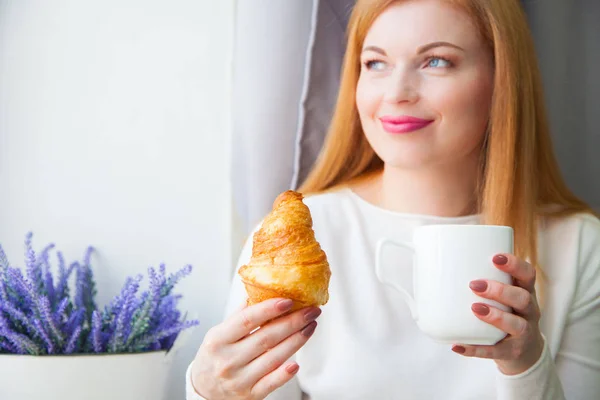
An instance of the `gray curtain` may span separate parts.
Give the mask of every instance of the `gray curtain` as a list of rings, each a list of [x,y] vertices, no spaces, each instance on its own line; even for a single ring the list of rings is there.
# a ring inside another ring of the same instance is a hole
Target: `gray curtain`
[[[277,194],[298,185],[305,178],[321,147],[337,92],[341,61],[344,50],[346,25],[354,0],[239,0],[237,5],[236,38],[234,57],[233,97],[233,162],[234,208],[243,234],[247,234],[269,211]]]
[[[541,1],[527,0],[524,4],[536,44],[536,49],[544,81],[547,105],[555,147],[563,173],[570,187],[581,197],[600,211],[600,130],[596,117],[600,117],[600,76],[598,72],[600,63],[600,0],[547,0]]]
[[[339,73],[344,50],[346,25],[354,0],[239,0],[238,12],[233,95],[234,203],[245,234],[269,211],[276,194],[289,188],[295,188],[303,181],[318,155],[330,120],[339,82]],[[600,132],[593,118],[600,115],[600,77],[597,71],[600,60],[600,0],[536,0],[524,2],[535,39],[543,75],[554,142],[562,169],[571,189],[600,210],[600,147]]]

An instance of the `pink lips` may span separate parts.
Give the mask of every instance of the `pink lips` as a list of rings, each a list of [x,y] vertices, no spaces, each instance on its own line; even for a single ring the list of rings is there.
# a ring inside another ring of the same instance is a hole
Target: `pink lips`
[[[395,134],[399,134],[412,132],[423,128],[433,122],[433,120],[429,120],[408,116],[401,116],[397,117],[389,116],[385,116],[380,118],[380,120],[385,131],[389,133]]]

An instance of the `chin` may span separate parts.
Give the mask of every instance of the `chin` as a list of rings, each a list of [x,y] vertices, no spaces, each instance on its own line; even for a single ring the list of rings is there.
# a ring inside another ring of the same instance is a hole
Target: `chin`
[[[437,159],[429,155],[422,154],[411,154],[403,156],[397,154],[392,156],[386,155],[380,156],[386,168],[402,169],[411,170],[416,170],[428,168],[436,166],[439,162],[439,158]]]
[[[478,160],[481,148],[479,143],[463,141],[451,146],[435,146],[433,142],[428,140],[408,140],[401,143],[394,140],[380,140],[382,138],[377,138],[378,140],[369,142],[374,151],[384,163],[387,168],[410,170],[438,169],[442,166],[447,167],[452,167],[459,163],[465,162],[470,163],[474,159]]]
[[[375,152],[387,167],[406,169],[419,169],[429,167],[439,163],[442,157],[434,152],[431,145],[422,145],[412,146],[408,143],[399,144],[386,141],[381,141],[374,146],[371,144]]]

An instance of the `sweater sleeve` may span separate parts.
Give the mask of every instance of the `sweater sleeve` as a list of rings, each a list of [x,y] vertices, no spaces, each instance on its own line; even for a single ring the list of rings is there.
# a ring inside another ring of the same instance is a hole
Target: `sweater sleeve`
[[[498,400],[565,400],[565,398],[560,380],[558,376],[554,362],[552,359],[548,345],[544,342],[544,348],[539,360],[529,369],[521,374],[508,376],[503,374],[499,371],[497,376]]]
[[[193,364],[193,361],[188,367],[186,373],[185,379],[186,383],[186,400],[208,400],[198,394],[195,390],[192,383],[191,373],[191,369]]]
[[[498,399],[507,400],[562,400],[566,398],[570,400],[586,400],[596,398],[600,392],[600,220],[590,216],[585,218],[579,233],[579,261],[577,266],[571,266],[577,269],[577,285],[574,298],[568,313],[562,340],[554,361],[546,344],[539,361],[531,368],[520,375],[506,376],[499,373],[497,378]]]
[[[237,272],[239,268],[250,260],[252,252],[252,242],[253,232],[247,240],[239,256],[229,294],[226,309],[224,314],[226,318],[232,314],[237,310],[245,303],[247,296],[244,286]],[[302,396],[302,392],[299,386],[297,377],[291,378],[291,380],[268,396],[266,400],[301,400]],[[192,383],[191,371],[193,362],[188,367],[186,374],[186,400],[209,400],[202,397],[196,392]],[[255,230],[261,226],[259,224]]]

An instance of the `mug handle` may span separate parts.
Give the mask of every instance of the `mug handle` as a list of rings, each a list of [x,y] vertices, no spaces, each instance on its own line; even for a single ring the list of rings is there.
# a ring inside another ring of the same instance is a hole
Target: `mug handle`
[[[375,262],[375,269],[377,278],[381,283],[386,284],[396,289],[403,297],[409,307],[412,316],[414,320],[418,320],[418,316],[415,299],[409,294],[407,290],[398,284],[387,280],[384,278],[382,273],[381,254],[382,250],[385,245],[390,244],[406,249],[410,250],[414,257],[415,250],[414,246],[409,242],[399,241],[385,238],[379,240],[376,247]],[[414,264],[413,262],[413,275],[414,273]]]

